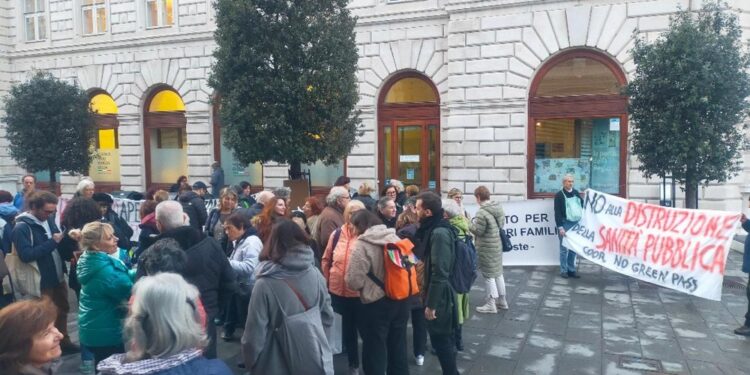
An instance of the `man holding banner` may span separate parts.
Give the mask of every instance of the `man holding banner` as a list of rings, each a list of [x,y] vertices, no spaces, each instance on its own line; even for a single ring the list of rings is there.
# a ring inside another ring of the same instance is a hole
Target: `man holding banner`
[[[563,239],[568,231],[581,219],[583,202],[580,194],[577,190],[573,188],[574,180],[572,175],[568,174],[563,177],[563,188],[555,195],[554,204],[555,219],[560,241],[560,275],[564,278],[580,278],[576,271],[576,253],[563,245]]]
[[[749,303],[747,312],[745,316],[745,321],[742,326],[734,330],[735,334],[746,336],[750,336],[750,280],[746,287],[746,295]],[[742,271],[746,273],[750,273],[750,236],[747,236],[744,244],[744,249]],[[743,214],[741,218],[742,227],[746,232],[750,232],[750,220]]]

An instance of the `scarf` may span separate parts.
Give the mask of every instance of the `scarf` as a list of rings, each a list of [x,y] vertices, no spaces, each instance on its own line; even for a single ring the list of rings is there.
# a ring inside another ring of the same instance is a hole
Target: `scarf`
[[[416,232],[416,238],[418,242],[415,246],[414,251],[417,256],[421,259],[423,259],[428,256],[430,251],[429,246],[429,239],[433,230],[439,226],[451,226],[443,219],[443,211],[442,208],[432,213],[432,216],[426,217],[420,219],[419,226]]]

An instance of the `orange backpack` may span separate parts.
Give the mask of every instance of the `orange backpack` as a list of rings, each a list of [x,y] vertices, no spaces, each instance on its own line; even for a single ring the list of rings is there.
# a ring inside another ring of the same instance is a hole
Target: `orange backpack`
[[[414,245],[409,239],[404,239],[397,242],[385,244],[383,252],[384,260],[385,280],[381,282],[371,271],[367,274],[371,280],[383,289],[387,297],[393,300],[403,300],[419,293],[416,268],[417,259],[413,252]]]

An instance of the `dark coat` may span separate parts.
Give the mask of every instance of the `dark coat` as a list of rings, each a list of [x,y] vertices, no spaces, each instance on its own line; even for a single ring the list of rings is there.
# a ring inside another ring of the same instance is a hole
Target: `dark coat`
[[[366,209],[371,211],[375,211],[376,207],[377,201],[374,199],[369,195],[359,195],[358,193],[354,193],[356,194],[351,198],[353,199],[361,201],[365,206]]]
[[[583,206],[583,200],[580,195],[580,194],[576,189],[572,189],[570,193],[566,192],[562,189],[556,193],[554,199],[554,205],[555,219],[556,227],[559,228],[563,226],[563,222],[566,221],[566,212],[565,197],[569,198],[576,197],[581,201],[581,205]]]
[[[225,306],[228,300],[237,289],[236,277],[225,254],[216,240],[210,237],[206,237],[203,233],[190,226],[182,226],[163,233],[156,239],[171,238],[178,242],[187,255],[187,263],[182,275],[187,281],[199,289],[207,315],[212,319],[218,315],[219,306]],[[136,277],[145,276],[145,270],[142,264],[139,265]]]
[[[57,272],[53,256],[53,252],[57,249],[57,243],[52,239],[47,237],[45,229],[35,220],[30,217],[31,213],[25,213],[18,216],[12,234],[12,239],[19,257],[22,261],[27,263],[36,261],[39,268],[41,278],[40,283],[40,287],[42,290],[56,287],[60,282],[57,277]],[[54,221],[54,217],[51,216],[47,221],[52,234],[60,232]],[[73,254],[59,254],[62,260],[69,258]],[[61,262],[62,271],[65,272],[65,263]],[[33,235],[33,247],[31,240]]]
[[[133,264],[137,263],[138,259],[143,252],[155,242],[159,234],[158,228],[157,228],[154,215],[151,219],[146,221],[139,224],[140,231],[138,239],[139,243],[134,255]]]
[[[452,334],[458,325],[458,316],[456,300],[456,293],[450,283],[450,275],[455,261],[454,242],[455,235],[449,227],[438,226],[431,231],[427,244],[430,248],[424,259],[425,266],[424,277],[424,284],[425,306],[435,310],[437,319],[427,322],[428,331],[434,334]]]
[[[131,243],[130,239],[132,238],[134,231],[129,225],[127,221],[110,208],[107,212],[105,216],[103,221],[112,225],[114,230],[114,234],[118,239],[117,243],[118,247],[129,251],[131,247]]]
[[[750,234],[745,238],[744,249],[742,271],[746,273],[750,273]],[[750,232],[750,220],[746,220],[742,225],[742,227],[745,231]]]
[[[225,183],[225,178],[223,169],[219,167],[213,170],[210,180],[210,184],[212,188],[211,192],[214,196],[218,197],[220,193],[220,190],[224,187]]]
[[[200,231],[202,231],[208,216],[204,201],[199,195],[191,191],[181,193],[178,199],[183,208],[183,210],[188,216],[190,220],[190,226]]]

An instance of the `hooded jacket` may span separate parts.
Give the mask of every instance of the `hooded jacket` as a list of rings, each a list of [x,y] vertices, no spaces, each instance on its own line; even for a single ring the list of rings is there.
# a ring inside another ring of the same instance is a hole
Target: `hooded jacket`
[[[179,195],[178,200],[183,207],[183,211],[187,214],[190,220],[190,226],[200,231],[202,231],[208,216],[204,201],[199,195],[192,191],[185,191]]]
[[[499,235],[499,229],[503,227],[504,221],[504,213],[500,203],[492,201],[481,202],[475,218],[470,228],[471,232],[475,235],[478,260],[478,267],[480,271],[485,278],[492,278],[501,276],[503,272],[502,253],[503,252],[502,245]]]
[[[324,278],[314,266],[313,250],[307,245],[299,245],[289,250],[279,263],[268,261],[261,262],[256,269],[256,281],[251,295],[245,329],[241,342],[245,364],[252,374],[277,375],[292,375],[287,366],[280,345],[276,343],[274,329],[280,325],[285,316],[291,316],[304,312],[303,306],[286,282],[291,284],[310,307],[316,306],[320,309],[321,323],[327,335],[333,322],[333,312]],[[330,373],[334,373],[332,367]]]
[[[40,283],[40,289],[44,290],[55,287],[65,279],[62,276],[66,271],[63,259],[57,250],[57,243],[47,233],[41,222],[29,212],[24,212],[16,217],[16,222],[12,234],[12,241],[15,246],[19,257],[24,262],[29,263],[36,261],[39,269],[41,278]],[[59,233],[60,231],[54,222],[54,218],[50,216],[47,221],[51,234]]]
[[[330,235],[321,263],[323,274],[328,283],[328,288],[331,293],[343,297],[360,297],[359,292],[348,288],[345,282],[345,276],[357,236],[345,225],[341,227],[339,239],[334,248],[334,242],[335,232]]]
[[[385,273],[383,253],[384,247],[387,243],[394,243],[400,241],[393,228],[388,228],[384,225],[375,225],[367,230],[356,239],[345,276],[346,285],[351,289],[360,292],[360,298],[363,304],[367,304],[377,301],[386,296],[384,290],[370,279],[367,274],[371,271],[376,278],[382,281],[385,280]]]
[[[127,302],[130,296],[133,283],[128,274],[128,270],[124,263],[101,251],[84,251],[77,264],[77,274],[81,287],[78,318],[80,340],[83,345],[93,347],[118,346],[123,344],[122,332],[123,322],[127,314]]]
[[[2,203],[0,206],[0,219],[5,222],[2,224],[2,228],[0,228],[0,235],[2,239],[1,243],[3,252],[8,253],[10,252],[12,244],[12,229],[15,222],[15,218],[18,214],[18,210],[13,204],[9,203]]]
[[[157,239],[170,238],[176,240],[187,255],[187,262],[181,275],[190,283],[199,289],[206,312],[211,320],[219,313],[219,306],[225,306],[231,295],[237,291],[236,276],[226,256],[215,239],[206,236],[201,232],[190,226],[181,226],[161,234]],[[136,279],[145,276],[145,268],[139,264]]]

